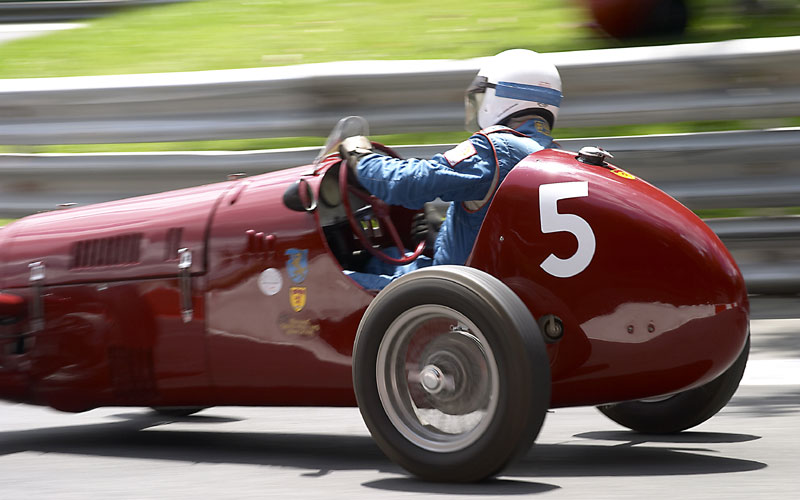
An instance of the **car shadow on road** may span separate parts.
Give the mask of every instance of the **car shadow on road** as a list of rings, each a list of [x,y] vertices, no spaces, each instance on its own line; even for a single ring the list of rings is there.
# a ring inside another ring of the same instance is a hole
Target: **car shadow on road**
[[[434,495],[483,496],[526,495],[546,493],[561,487],[551,484],[502,478],[498,478],[472,484],[435,483],[421,480],[411,477],[397,477],[365,482],[362,486],[381,490]]]
[[[647,476],[715,474],[753,471],[768,467],[765,463],[744,459],[723,456],[714,446],[725,443],[741,443],[761,438],[753,435],[707,432],[685,432],[668,436],[641,434],[629,431],[584,432],[573,436],[579,440],[559,444],[536,444],[528,454],[507,472],[512,476],[571,477]]]
[[[398,476],[362,483],[366,487],[381,490],[469,496],[539,494],[561,487],[536,480],[556,477],[715,474],[756,470],[766,467],[764,463],[709,454],[711,450],[696,445],[742,442],[757,439],[757,436],[713,433],[683,433],[669,442],[629,432],[591,432],[576,436],[577,442],[535,445],[528,454],[503,473],[502,478],[472,485],[429,483],[411,477],[384,456],[369,436],[287,433],[219,431],[209,430],[186,430],[185,424],[195,423],[202,425],[231,422],[237,419],[203,416],[167,418],[149,413],[113,415],[120,420],[97,424],[43,428],[32,430],[0,432],[0,456],[23,452],[56,453],[108,457],[182,461],[196,463],[248,464],[297,468],[305,478],[321,477],[337,471],[365,470],[394,474]],[[180,423],[183,430],[170,430],[168,423]]]
[[[375,470],[401,473],[401,469],[386,459],[369,436],[232,431],[222,428],[218,431],[209,428],[208,424],[221,424],[238,421],[237,419],[199,415],[184,417],[166,417],[147,412],[118,414],[108,417],[114,421],[84,425],[51,427],[28,430],[0,432],[0,456],[27,451],[109,457],[136,458],[204,463],[271,465],[304,469],[307,477],[322,476],[333,470]],[[170,430],[170,424],[180,424],[180,429]],[[186,427],[197,423],[199,431]]]

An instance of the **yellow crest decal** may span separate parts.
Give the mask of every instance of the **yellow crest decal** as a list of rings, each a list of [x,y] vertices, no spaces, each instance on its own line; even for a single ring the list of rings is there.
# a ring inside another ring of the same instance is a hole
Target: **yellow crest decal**
[[[305,307],[306,303],[307,291],[307,287],[290,287],[290,301],[291,305],[295,312],[299,312]]]
[[[623,178],[630,179],[635,179],[637,178],[633,175],[623,170],[618,168],[615,168],[611,170],[612,173]]]

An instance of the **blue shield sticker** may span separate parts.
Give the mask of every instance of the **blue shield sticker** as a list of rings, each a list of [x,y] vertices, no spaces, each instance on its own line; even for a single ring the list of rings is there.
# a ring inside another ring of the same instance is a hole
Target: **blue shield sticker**
[[[308,273],[308,250],[291,248],[285,251],[285,255],[287,256],[287,271],[291,279],[295,283],[301,283],[305,280]]]

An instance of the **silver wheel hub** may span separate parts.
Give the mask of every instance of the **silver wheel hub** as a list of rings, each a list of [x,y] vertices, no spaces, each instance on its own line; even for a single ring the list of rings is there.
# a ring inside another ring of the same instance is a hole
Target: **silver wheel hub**
[[[444,387],[444,377],[440,370],[435,365],[427,365],[420,373],[420,380],[423,388],[430,394],[435,394],[441,391]]]
[[[448,375],[440,368],[433,364],[429,364],[419,372],[418,379],[422,387],[428,394],[435,395],[443,391],[451,392],[455,391],[455,382],[453,376]],[[409,373],[409,381],[413,383],[415,380],[414,374]]]
[[[386,331],[379,347],[376,365],[376,378],[379,397],[387,417],[395,427],[407,440],[426,450],[440,452],[454,452],[465,448],[479,439],[491,422],[497,409],[499,390],[499,371],[491,349],[483,333],[465,316],[456,310],[440,305],[423,305],[409,309],[397,317]]]

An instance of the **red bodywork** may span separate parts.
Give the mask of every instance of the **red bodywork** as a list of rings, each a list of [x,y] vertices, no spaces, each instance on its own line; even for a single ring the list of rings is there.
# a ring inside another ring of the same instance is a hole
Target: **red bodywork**
[[[654,37],[673,36],[682,34],[686,28],[689,16],[688,9],[685,0],[582,0],[591,13],[598,26],[607,34],[618,39],[624,39],[640,37]]]
[[[291,211],[281,199],[287,188],[303,177],[317,194],[325,173],[338,162],[330,160],[317,169],[303,167],[196,188],[31,216],[0,230],[0,293],[25,299],[28,312],[13,321],[0,315],[0,398],[76,411],[107,405],[156,406],[277,405],[354,405],[350,356],[361,315],[374,296],[346,276],[331,247],[331,231],[320,210]],[[535,316],[558,315],[565,327],[564,339],[548,346],[553,382],[552,407],[590,405],[668,394],[709,382],[739,356],[748,336],[748,305],[744,282],[735,262],[714,233],[686,208],[654,187],[611,167],[582,164],[570,153],[550,149],[528,157],[509,174],[494,197],[468,265],[491,273],[518,294]],[[577,215],[591,227],[596,247],[586,268],[572,277],[555,277],[540,266],[551,253],[564,260],[577,252],[578,239],[568,231],[542,233],[539,186],[565,182],[588,182],[588,195],[559,200],[557,213]],[[189,272],[179,269],[181,247],[193,254]],[[293,261],[297,250],[307,251],[305,262]],[[407,211],[398,210],[398,219],[407,219]]]

